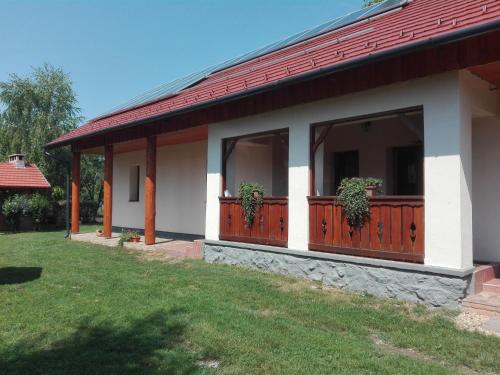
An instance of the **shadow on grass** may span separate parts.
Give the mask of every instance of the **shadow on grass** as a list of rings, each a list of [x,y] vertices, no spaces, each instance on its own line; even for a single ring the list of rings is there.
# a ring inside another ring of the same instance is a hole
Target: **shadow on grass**
[[[42,272],[42,268],[38,267],[5,267],[0,269],[0,285],[17,284],[25,283],[31,281],[35,280],[41,277]]]
[[[118,326],[105,322],[99,323],[83,322],[71,336],[50,344],[50,347],[41,349],[45,341],[44,337],[20,343],[0,353],[0,368],[4,374],[191,374],[199,371],[197,354],[189,351],[183,346],[186,326],[183,322],[183,310],[172,310],[157,312],[144,319],[134,321],[126,327]]]

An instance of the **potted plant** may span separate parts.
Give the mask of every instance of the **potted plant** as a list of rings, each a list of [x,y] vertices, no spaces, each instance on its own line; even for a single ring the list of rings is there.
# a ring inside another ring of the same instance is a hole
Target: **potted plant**
[[[102,237],[104,236],[103,231],[102,229],[97,229],[96,232],[96,236],[98,237]]]
[[[258,208],[262,206],[263,202],[264,192],[263,186],[257,183],[246,182],[242,182],[239,186],[239,197],[240,203],[244,212],[245,219],[249,227],[252,225]]]
[[[128,242],[132,242],[136,243],[140,242],[140,235],[139,233],[135,231],[131,231],[130,236],[130,238]]]
[[[382,180],[370,177],[371,178],[346,178],[341,181],[337,191],[337,199],[342,205],[348,222],[351,227],[357,227],[362,226],[364,222],[369,215],[370,210],[369,201],[369,191],[378,190],[382,184]]]
[[[376,196],[379,192],[382,184],[382,180],[377,178],[369,177],[363,179],[366,187],[365,186],[366,193],[368,197]]]
[[[119,241],[119,246],[123,248],[124,243],[127,242],[132,242],[136,243],[140,242],[140,235],[137,231],[127,230],[122,230]]]

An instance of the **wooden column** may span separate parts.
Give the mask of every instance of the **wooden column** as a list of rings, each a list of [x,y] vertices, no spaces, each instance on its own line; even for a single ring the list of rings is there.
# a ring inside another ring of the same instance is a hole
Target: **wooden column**
[[[113,169],[113,145],[105,145],[104,177],[104,191],[103,214],[103,234],[105,238],[110,238],[112,234],[112,191]]]
[[[150,245],[155,243],[156,231],[155,223],[156,207],[156,136],[147,137],[146,162],[145,194],[145,244]]]
[[[72,169],[71,192],[71,233],[79,233],[80,209],[80,176],[81,156],[80,152],[73,151],[72,156]]]

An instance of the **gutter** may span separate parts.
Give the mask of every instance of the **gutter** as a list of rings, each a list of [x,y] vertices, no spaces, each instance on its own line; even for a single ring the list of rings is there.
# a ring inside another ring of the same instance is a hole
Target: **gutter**
[[[279,80],[244,91],[169,112],[152,117],[131,122],[68,139],[55,143],[49,143],[44,146],[44,149],[50,149],[65,146],[81,140],[118,130],[121,130],[163,119],[169,118],[221,104],[260,94],[275,89],[317,78],[371,63],[376,62],[400,55],[408,54],[420,50],[450,43],[491,32],[500,30],[500,18],[493,21],[469,28],[464,29],[405,45],[376,54],[370,55],[350,61],[344,62],[291,77],[286,78]]]

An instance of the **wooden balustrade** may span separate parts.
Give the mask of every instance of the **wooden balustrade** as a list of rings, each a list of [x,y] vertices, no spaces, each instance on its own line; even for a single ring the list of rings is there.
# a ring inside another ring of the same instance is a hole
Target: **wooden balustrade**
[[[220,240],[224,240],[286,247],[288,236],[288,201],[287,197],[266,197],[262,206],[258,209],[254,221],[250,227],[246,222],[243,211],[238,198],[234,198],[220,197]]]
[[[348,224],[342,206],[336,201],[335,197],[308,197],[309,203],[309,246],[311,250],[336,253],[414,262],[423,262],[424,256],[424,199],[420,196],[378,196],[370,198],[370,214],[362,227],[352,227]]]

